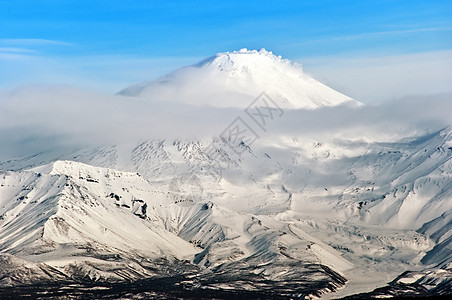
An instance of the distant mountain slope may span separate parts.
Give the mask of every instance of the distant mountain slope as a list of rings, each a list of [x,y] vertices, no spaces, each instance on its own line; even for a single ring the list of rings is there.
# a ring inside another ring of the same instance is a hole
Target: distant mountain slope
[[[282,107],[295,109],[304,108],[312,109],[327,106],[333,106],[345,103],[351,103],[358,104],[358,102],[322,84],[303,72],[300,65],[291,62],[263,49],[259,51],[243,49],[239,51],[220,53],[197,64],[180,69],[160,78],[148,82],[144,82],[124,89],[119,94],[129,96],[143,97],[155,100],[166,100],[195,105],[206,105],[218,107],[246,107],[254,97],[264,91]]]
[[[0,240],[0,263],[9,267],[0,272],[1,276],[13,276],[8,280],[4,280],[3,285],[12,286],[26,283],[77,282],[81,279],[102,282],[120,282],[182,274],[185,283],[204,285],[206,289],[236,289],[256,292],[286,290],[293,286],[293,293],[304,293],[316,295],[333,291],[344,284],[346,280],[335,270],[323,264],[322,259],[306,249],[310,242],[296,235],[287,234],[284,223],[261,221],[254,216],[233,211],[211,203],[180,203],[179,199],[165,184],[150,183],[136,174],[89,166],[81,163],[66,161],[58,161],[36,168],[32,171],[12,172],[2,172],[0,176],[1,223]],[[10,265],[23,272],[11,273]],[[198,272],[189,279],[184,276]],[[247,281],[248,288],[241,287]],[[297,268],[288,270],[294,264]]]
[[[21,296],[28,296],[30,292],[79,295],[84,290],[105,291],[104,297],[126,297],[119,289],[132,288],[131,295],[155,292],[144,289],[148,286],[167,296],[202,295],[209,299],[217,295],[269,298],[339,297],[375,291],[368,296],[448,293],[451,284],[452,238],[452,129],[449,122],[432,122],[439,109],[451,106],[442,100],[428,113],[408,122],[419,108],[428,110],[424,101],[414,106],[408,100],[398,104],[396,114],[390,111],[392,107],[353,107],[361,104],[329,88],[303,73],[299,66],[269,52],[242,49],[234,52],[220,53],[195,65],[186,67],[158,79],[127,88],[118,96],[109,96],[62,87],[18,89],[6,96],[0,120],[0,132],[8,161],[0,161],[0,297],[14,295],[14,287],[21,286]],[[276,121],[275,112],[281,117],[271,131],[266,122]],[[18,153],[29,153],[24,157],[11,157]]]
[[[212,155],[206,152],[208,145],[198,141],[152,141],[141,143],[127,152],[119,146],[88,149],[69,155],[72,159],[137,172],[141,174],[101,168],[70,161],[58,161],[26,171],[2,171],[0,178],[1,221],[0,239],[2,252],[54,268],[61,277],[87,276],[97,280],[130,280],[163,275],[153,270],[154,262],[145,265],[136,257],[146,257],[152,261],[164,258],[166,267],[176,264],[189,273],[198,268],[204,270],[196,280],[207,281],[214,288],[239,288],[236,281],[230,279],[231,272],[238,272],[253,285],[269,279],[269,287],[277,281],[281,284],[307,272],[318,273],[323,292],[336,290],[347,278],[352,292],[363,292],[385,284],[404,270],[420,271],[428,266],[446,268],[450,262],[451,160],[451,128],[412,140],[391,143],[357,144],[342,141],[286,140],[290,151],[260,143],[255,144],[239,157],[221,139],[213,142],[222,155]],[[248,277],[269,262],[265,277]],[[278,273],[295,262],[304,262],[292,273]],[[363,282],[363,275],[370,271],[375,274],[371,282]],[[314,283],[305,278],[297,284],[305,289]],[[116,272],[127,264],[126,271]],[[20,160],[8,164],[22,165]],[[35,158],[25,161],[28,166]],[[220,277],[222,283],[213,284]],[[362,282],[359,289],[354,282]],[[43,157],[35,157],[40,163]]]

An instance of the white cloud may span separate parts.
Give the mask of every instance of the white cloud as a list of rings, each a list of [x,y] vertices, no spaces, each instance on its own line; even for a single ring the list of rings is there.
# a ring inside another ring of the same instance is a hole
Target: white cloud
[[[0,83],[5,87],[31,81],[48,84],[61,83],[81,86],[96,91],[105,91],[111,95],[61,86],[27,86],[0,92],[0,160],[51,149],[99,144],[132,143],[144,139],[203,138],[217,136],[241,113],[241,109],[227,109],[200,107],[170,103],[149,102],[145,99],[115,96],[111,94],[132,83],[159,76],[177,68],[201,60],[193,57],[165,58],[153,58],[121,56],[77,57],[70,58],[46,57],[22,51],[23,47],[4,47],[17,49],[0,51]],[[399,98],[399,100],[357,108],[338,107],[309,111],[287,111],[282,119],[268,131],[268,137],[305,135],[318,136],[330,136],[340,135],[355,139],[371,138],[375,141],[382,141],[420,134],[451,125],[450,113],[452,106],[452,51],[434,52],[395,56],[354,58],[346,57],[326,57],[302,59],[304,70],[336,89],[366,103],[375,103],[390,99]]]
[[[5,45],[27,46],[70,46],[75,44],[67,42],[53,40],[43,39],[0,39],[0,44]]]
[[[123,144],[134,143],[151,139],[202,139],[216,137],[238,116],[244,113],[241,109],[230,109],[206,107],[196,107],[168,102],[162,103],[139,98],[106,95],[62,86],[56,87],[29,87],[0,92],[0,159],[4,160],[21,155],[31,155],[43,151],[69,147],[75,148],[87,145]],[[377,105],[351,108],[346,106],[312,110],[302,110],[286,111],[283,117],[273,124],[263,136],[267,138],[286,136],[335,137],[339,136],[355,140],[384,141],[399,139],[414,135],[420,135],[452,125],[450,114],[452,110],[452,94],[423,97],[412,97]]]
[[[0,47],[0,53],[4,52],[5,53],[31,53],[36,51],[28,49],[23,48],[11,47]]]
[[[319,39],[315,39],[300,43],[291,44],[291,46],[299,46],[303,45],[335,41],[346,41],[364,39],[371,37],[383,36],[398,35],[402,35],[412,33],[430,32],[447,31],[452,31],[452,27],[427,27],[423,28],[416,28],[404,30],[393,30],[385,31],[369,32],[358,34],[343,35],[325,38]]]
[[[64,84],[82,87],[113,94],[134,83],[158,77],[179,67],[199,61],[200,57],[154,57],[154,58],[119,55],[85,56],[57,56],[49,57],[39,53],[15,52],[0,52],[0,89],[10,88],[16,86],[28,84]]]
[[[440,51],[389,56],[353,58],[345,56],[313,57],[309,58],[300,58],[299,61],[304,65],[304,70],[328,85],[356,99],[366,103],[379,102],[407,96],[427,94],[452,93],[452,50]]]

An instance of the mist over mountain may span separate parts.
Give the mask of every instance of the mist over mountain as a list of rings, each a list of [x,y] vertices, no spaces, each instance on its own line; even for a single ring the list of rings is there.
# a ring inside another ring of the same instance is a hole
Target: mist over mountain
[[[200,291],[204,298],[242,296],[259,298],[284,297],[340,297],[382,289],[366,295],[438,295],[451,293],[452,149],[451,94],[406,98],[378,105],[365,105],[322,84],[303,72],[302,67],[267,51],[243,50],[219,54],[156,79],[127,87],[116,95],[106,95],[65,86],[28,86],[2,92],[0,96],[0,270],[0,295],[11,295],[13,287],[27,286],[22,296],[48,288],[57,297],[60,284],[70,284],[73,296],[90,285],[101,285],[108,297],[119,297],[115,289],[126,289],[125,284],[139,297],[184,297]]]

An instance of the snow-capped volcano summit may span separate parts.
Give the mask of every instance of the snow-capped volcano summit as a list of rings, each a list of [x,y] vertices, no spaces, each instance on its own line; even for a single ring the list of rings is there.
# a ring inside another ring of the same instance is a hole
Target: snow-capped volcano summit
[[[334,106],[344,103],[358,103],[358,102],[322,84],[303,72],[301,66],[264,49],[254,50],[242,49],[238,51],[220,53],[191,66],[184,67],[158,79],[134,85],[120,92],[123,95],[144,97],[156,100],[171,101],[194,105],[205,105],[219,107],[246,107],[252,99],[264,91],[283,108],[292,109],[306,108],[311,109],[327,106]]]
[[[452,127],[448,113],[452,110],[449,97],[433,101],[403,101],[393,105],[352,107],[347,104],[360,104],[322,84],[302,72],[301,66],[263,49],[259,51],[243,49],[219,54],[155,80],[130,87],[120,94],[140,97],[111,96],[65,88],[33,88],[0,94],[0,158],[6,147],[6,159],[0,159],[0,298],[13,299],[28,297],[69,298],[248,298],[338,298],[351,295],[358,298],[378,296],[427,296],[449,294],[452,289]],[[284,111],[266,105],[268,97]]]

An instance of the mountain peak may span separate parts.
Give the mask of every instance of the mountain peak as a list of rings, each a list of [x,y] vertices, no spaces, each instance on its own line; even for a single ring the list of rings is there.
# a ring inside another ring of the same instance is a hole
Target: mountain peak
[[[264,49],[259,50],[249,50],[245,48],[236,51],[219,53],[196,64],[182,68],[155,80],[132,86],[119,93],[123,95],[143,97],[158,100],[177,102],[193,105],[204,105],[222,107],[235,107],[244,108],[257,96],[264,92],[272,98],[281,108],[290,109],[314,109],[327,106],[335,106],[346,102],[357,103],[356,101],[322,84],[303,72],[300,64],[291,61]]]
[[[260,59],[263,63],[266,59],[268,63],[275,62],[282,63],[286,63],[290,64],[292,62],[288,59],[284,59],[280,56],[275,55],[272,51],[268,51],[262,47],[260,50],[250,50],[246,48],[241,49],[236,51],[221,52],[196,64],[196,66],[202,67],[211,64],[217,64],[227,62],[232,62],[246,64],[250,64],[253,60]],[[298,64],[293,64],[300,67],[302,67]]]
[[[247,48],[243,48],[238,51],[226,52],[221,52],[194,65],[199,68],[214,68],[221,72],[229,73],[233,75],[242,72],[247,73],[248,76],[255,76],[260,73],[265,69],[269,69],[281,71],[288,71],[288,69],[298,74],[302,74],[301,64],[292,62],[288,59],[285,59],[280,56],[275,55],[272,51],[268,51],[263,48],[259,50],[248,50]]]

